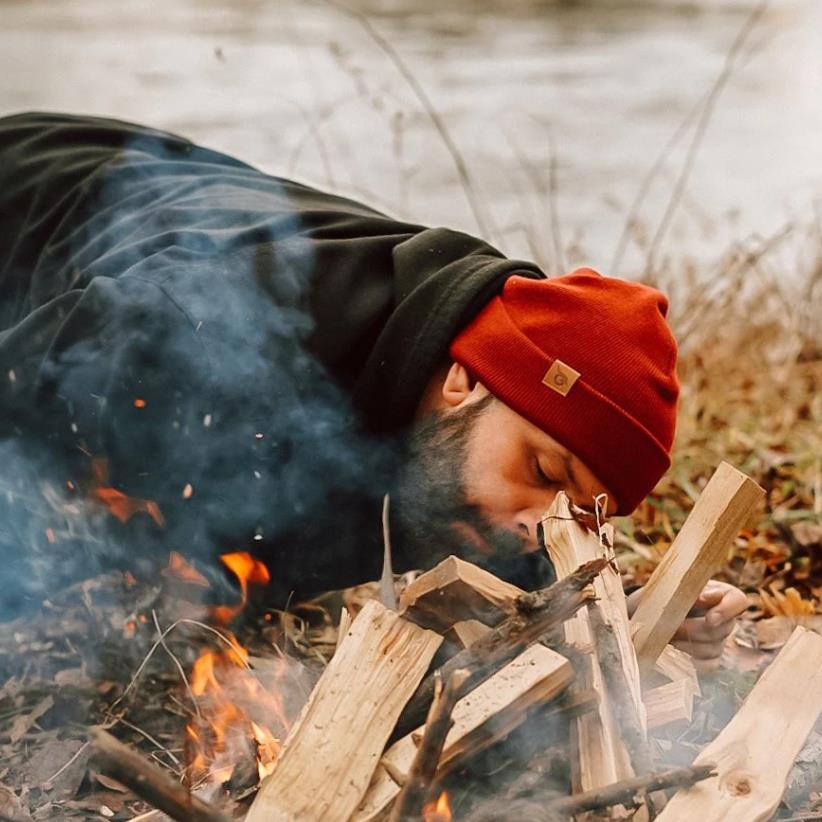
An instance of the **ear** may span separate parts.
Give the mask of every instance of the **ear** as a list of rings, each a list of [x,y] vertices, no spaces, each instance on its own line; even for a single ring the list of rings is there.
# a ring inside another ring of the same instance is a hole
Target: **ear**
[[[459,363],[453,362],[449,368],[441,387],[441,394],[446,406],[453,408],[462,404],[474,393],[477,383],[468,370]]]

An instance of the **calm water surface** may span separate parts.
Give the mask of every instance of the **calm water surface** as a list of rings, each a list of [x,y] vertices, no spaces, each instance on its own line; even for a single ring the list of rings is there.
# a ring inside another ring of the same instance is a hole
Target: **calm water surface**
[[[285,0],[32,0],[0,0],[0,110],[57,109],[107,114],[173,130],[276,172],[350,194],[404,217],[479,231],[451,156],[406,77],[361,21],[332,3]],[[664,144],[717,78],[731,44],[754,7],[745,0],[565,3],[504,0],[473,2],[362,0],[351,7],[364,14],[428,95],[469,169],[490,238],[510,254],[539,259],[550,271],[582,260],[609,272],[625,217],[640,181]],[[822,1],[774,0],[752,35],[720,97],[664,249],[674,266],[685,254],[707,265],[733,240],[777,231],[787,220],[812,220],[822,185]],[[660,173],[641,213],[639,229],[617,274],[634,274],[670,194],[687,146],[688,134]]]

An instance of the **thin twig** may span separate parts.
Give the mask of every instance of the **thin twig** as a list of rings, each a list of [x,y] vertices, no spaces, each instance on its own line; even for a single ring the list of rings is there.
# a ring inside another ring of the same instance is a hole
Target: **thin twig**
[[[493,228],[490,217],[476,191],[474,181],[460,150],[453,139],[444,121],[428,96],[424,88],[394,47],[373,25],[366,15],[335,0],[325,0],[326,3],[345,13],[357,21],[366,33],[386,55],[414,93],[441,139],[452,159],[467,201],[481,234],[488,239],[493,238]]]
[[[715,765],[708,764],[674,769],[644,777],[634,777],[617,782],[611,785],[555,800],[547,805],[547,810],[559,814],[571,816],[585,811],[599,809],[621,804],[627,807],[637,804],[638,796],[672,787],[686,787],[716,775]]]
[[[89,744],[87,740],[64,765],[55,773],[43,782],[43,787],[46,791],[53,787],[53,782],[85,751]]]
[[[554,259],[560,273],[565,273],[565,264],[560,226],[558,202],[558,160],[553,131],[549,130],[549,151],[548,201],[554,252]]]
[[[693,137],[689,145],[683,165],[670,197],[667,208],[664,212],[650,246],[643,276],[647,278],[653,271],[656,257],[675,212],[679,204],[712,115],[717,101],[732,72],[737,55],[745,45],[751,32],[769,5],[770,0],[762,0],[748,18],[735,39],[726,57],[721,71],[709,93],[696,125]]]
[[[181,761],[172,751],[162,744],[153,736],[138,726],[120,716],[117,722],[134,731],[157,747],[158,751],[168,756],[178,767],[182,767]]]
[[[185,624],[196,626],[211,633],[232,650],[236,651],[238,646],[213,627],[199,621],[186,618],[182,618],[176,621],[162,632],[161,637],[156,640],[138,667],[124,691],[109,708],[107,713],[110,715],[123,700],[135,685],[145,667],[157,649],[161,647],[162,641],[174,630],[179,626]],[[237,655],[243,666],[250,671],[250,665],[242,659],[242,655]]]
[[[201,715],[199,706],[183,667],[180,661],[168,646],[163,635],[155,609],[151,610],[152,617],[158,636],[158,640],[163,648],[176,666],[194,707],[195,713],[199,719]]]

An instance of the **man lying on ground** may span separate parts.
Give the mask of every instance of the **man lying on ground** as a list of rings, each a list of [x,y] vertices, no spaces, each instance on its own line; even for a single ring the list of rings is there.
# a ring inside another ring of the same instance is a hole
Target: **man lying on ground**
[[[377,577],[381,568],[380,501],[389,490],[395,571],[429,566],[450,552],[464,556],[527,588],[546,584],[552,569],[538,538],[538,521],[559,489],[585,509],[605,493],[608,513],[630,515],[669,467],[678,395],[675,341],[665,319],[668,301],[658,290],[582,270],[550,280],[532,263],[507,259],[485,242],[460,232],[399,222],[363,205],[273,176],[173,135],[113,120],[50,114],[25,114],[0,120],[0,406],[0,450],[9,475],[83,491],[103,481],[131,497],[156,501],[165,519],[133,516],[102,542],[80,534],[61,546],[45,543],[25,494],[6,495],[5,600],[16,605],[43,594],[44,576],[25,572],[26,566],[49,568],[48,580],[89,572],[89,562],[139,569],[161,549],[212,557],[225,550],[250,550],[269,564],[272,604]],[[688,651],[713,666],[746,598],[733,587],[712,583],[677,637]]]

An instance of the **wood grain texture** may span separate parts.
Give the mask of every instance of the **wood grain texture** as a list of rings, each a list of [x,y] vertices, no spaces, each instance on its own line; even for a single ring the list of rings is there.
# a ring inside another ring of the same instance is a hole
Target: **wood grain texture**
[[[439,779],[471,756],[502,738],[523,722],[529,709],[547,702],[567,687],[573,676],[570,664],[564,657],[541,645],[534,645],[458,702],[452,714],[454,723],[446,738],[437,773]],[[422,733],[421,728],[397,741],[385,752],[367,793],[351,822],[373,822],[387,817],[391,804],[399,793],[412,765]]]
[[[653,687],[667,682],[686,681],[695,696],[701,696],[701,691],[698,676],[692,657],[683,651],[669,644],[665,647],[655,663],[652,672],[648,672],[647,681],[654,681],[650,674],[654,674],[660,680]],[[643,688],[646,688],[646,677],[643,676]]]
[[[724,564],[728,551],[741,528],[762,500],[764,492],[754,481],[724,461],[717,469],[699,498],[678,535],[647,583],[638,607],[631,620],[634,642],[642,670],[650,669],[687,615],[708,580]]]
[[[454,556],[449,556],[432,569],[422,574],[407,587],[400,597],[400,613],[417,624],[443,633],[457,622],[468,620],[477,620],[485,624],[494,625],[502,620],[513,602],[523,591],[473,564]]]
[[[735,716],[719,735],[697,758],[694,764],[716,763],[718,776],[677,793],[658,818],[658,822],[677,822],[694,819],[700,822],[758,822],[769,819],[776,809],[782,796],[790,769],[804,742],[822,711],[822,637],[798,626],[772,664],[761,677]]]
[[[686,726],[690,724],[693,714],[694,695],[691,684],[687,679],[679,679],[643,692],[643,700],[646,708],[647,726],[649,730],[673,726]]]
[[[405,704],[424,675],[443,638],[405,620],[372,600],[358,614],[321,677],[287,739],[275,770],[264,782],[246,817],[246,822],[311,822],[321,818],[326,822],[347,822],[364,796],[390,734]]]
[[[594,790],[634,776],[635,772],[624,742],[600,662],[595,652],[597,643],[588,610],[582,611],[566,623],[566,640],[581,649],[589,651],[584,672],[576,678],[571,690],[593,689],[599,694],[600,700],[597,709],[573,721],[574,765],[574,788],[576,792]],[[626,602],[619,572],[609,564],[594,581],[593,585],[597,600],[587,608],[597,610],[599,622],[612,630],[618,647],[623,677],[628,692],[620,695],[627,703],[626,708],[635,712],[638,722],[644,727],[644,705],[641,699],[639,671],[630,634]],[[567,496],[559,492],[542,521],[546,546],[559,578],[565,578],[578,564],[606,555],[597,535],[583,527],[573,516]]]

